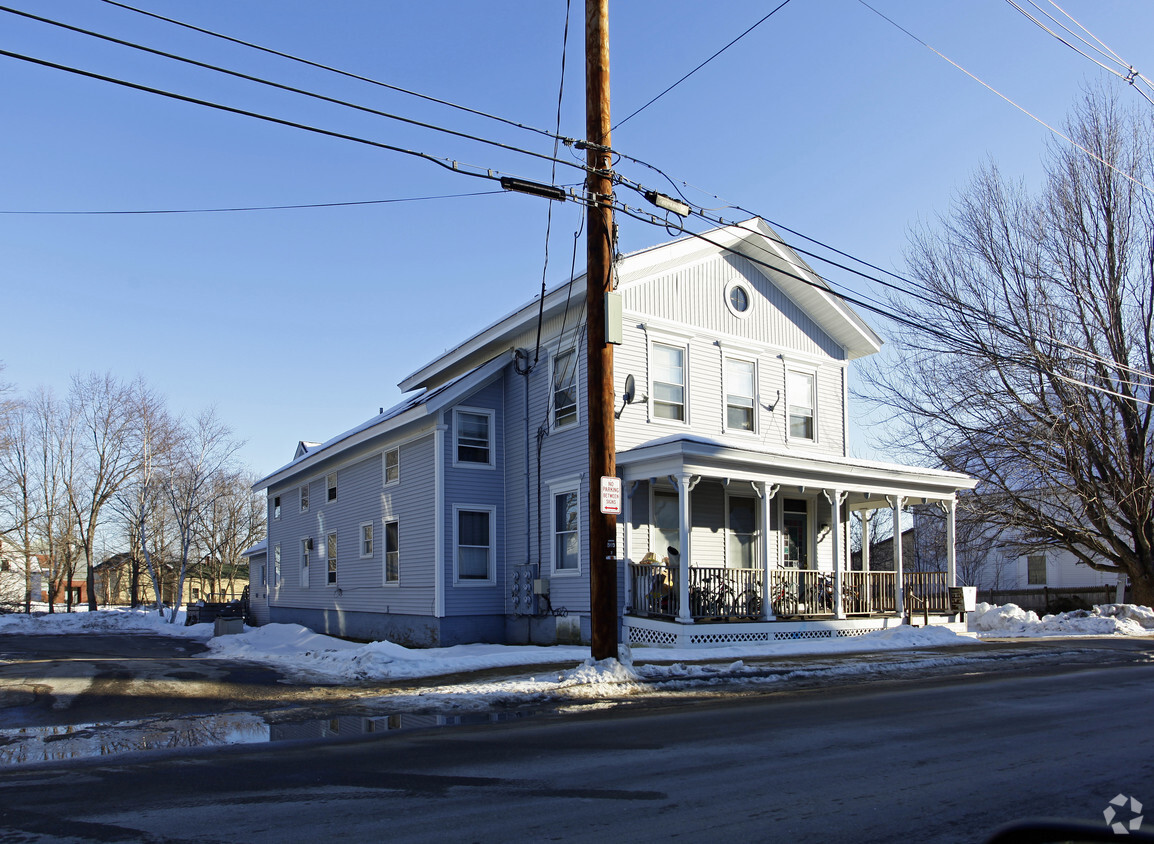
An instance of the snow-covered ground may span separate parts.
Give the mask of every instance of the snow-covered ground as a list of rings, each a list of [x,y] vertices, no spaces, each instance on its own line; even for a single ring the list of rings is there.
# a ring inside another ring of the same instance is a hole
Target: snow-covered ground
[[[748,671],[744,660],[810,655],[829,673],[828,657],[856,653],[838,672],[876,670],[875,662],[895,663],[892,656],[882,659],[880,654],[973,643],[976,637],[1071,636],[1154,636],[1154,610],[1130,605],[1107,605],[1088,611],[1041,617],[1011,604],[998,607],[982,604],[969,617],[971,635],[959,634],[942,627],[900,627],[856,637],[790,641],[686,650],[660,648],[622,649],[621,659],[593,663],[585,646],[514,646],[478,644],[416,650],[385,641],[360,644],[325,636],[295,624],[270,624],[238,634],[213,638],[212,624],[183,626],[183,613],[170,625],[154,611],[113,610],[28,616],[13,614],[0,616],[0,632],[59,633],[98,630],[135,630],[204,640],[210,649],[205,657],[233,658],[267,664],[297,678],[325,682],[399,681],[502,668],[521,675],[532,672],[536,666],[552,666],[538,677],[463,683],[477,698],[522,694],[535,698],[549,689],[566,689],[569,696],[597,696],[611,689],[614,696],[629,693],[630,686],[664,682],[738,679]],[[966,657],[938,656],[938,661],[955,662]],[[792,677],[805,667],[793,666]],[[869,653],[879,654],[879,660],[869,660]]]

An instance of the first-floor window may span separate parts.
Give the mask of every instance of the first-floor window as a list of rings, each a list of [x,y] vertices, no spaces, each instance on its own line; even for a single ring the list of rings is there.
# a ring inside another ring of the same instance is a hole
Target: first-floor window
[[[757,499],[749,497],[730,496],[728,500],[729,517],[728,560],[728,567],[750,569],[754,567],[757,535]]]
[[[360,554],[361,558],[371,558],[374,553],[374,522],[361,523],[361,552]]]
[[[677,492],[654,492],[653,496],[654,552],[659,559],[666,559],[670,565],[676,567],[679,563],[678,553],[670,554],[670,549],[679,553],[680,544],[679,515],[679,500]]]
[[[1031,555],[1027,557],[1027,581],[1029,585],[1046,585],[1046,560],[1045,555]]]
[[[481,510],[459,509],[457,516],[457,576],[459,581],[488,581],[493,579],[492,517],[492,510]]]
[[[389,583],[399,583],[399,526],[397,521],[385,522],[384,582]]]
[[[309,583],[309,568],[313,544],[312,538],[305,538],[301,540],[301,560],[300,583],[301,587],[308,587]]]
[[[281,578],[282,574],[281,563],[281,545],[277,543],[274,547],[274,568],[273,583],[274,587],[280,587],[282,582]]]
[[[337,582],[337,533],[330,533],[327,537],[326,547],[327,565],[327,583],[334,586]]]
[[[579,571],[579,496],[577,490],[569,490],[564,492],[554,495],[554,550],[553,565],[555,571]]]

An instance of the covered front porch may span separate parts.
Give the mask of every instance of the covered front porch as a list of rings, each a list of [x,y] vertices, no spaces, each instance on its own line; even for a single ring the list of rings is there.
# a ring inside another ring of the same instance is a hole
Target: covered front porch
[[[906,610],[946,622],[950,608],[947,588],[956,584],[954,513],[956,492],[974,486],[973,480],[961,474],[817,455],[770,452],[683,436],[645,444],[617,456],[626,491],[620,534],[626,565],[624,635],[630,644],[680,644],[854,635],[898,624]],[[899,527],[903,510],[911,503],[939,506],[945,514],[944,571],[906,572],[901,541],[893,542],[893,558],[882,571],[871,566],[869,532],[873,515],[888,509]],[[863,551],[858,569],[850,569],[849,523],[853,513],[860,515]]]

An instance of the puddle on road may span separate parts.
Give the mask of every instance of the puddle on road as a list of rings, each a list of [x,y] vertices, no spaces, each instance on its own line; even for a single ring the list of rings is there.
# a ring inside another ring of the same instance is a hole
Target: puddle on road
[[[328,718],[294,721],[270,721],[257,714],[241,713],[108,724],[84,724],[0,729],[0,769],[40,763],[119,756],[128,753],[316,739],[346,739],[394,731],[488,724],[520,719],[542,713],[538,710],[445,714],[400,713],[365,715],[344,714]]]

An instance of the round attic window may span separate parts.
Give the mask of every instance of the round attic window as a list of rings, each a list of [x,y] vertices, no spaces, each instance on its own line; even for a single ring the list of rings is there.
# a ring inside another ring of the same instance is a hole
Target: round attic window
[[[726,304],[728,308],[736,317],[743,318],[749,316],[752,300],[749,289],[745,283],[739,280],[734,280],[727,285],[725,290]]]

